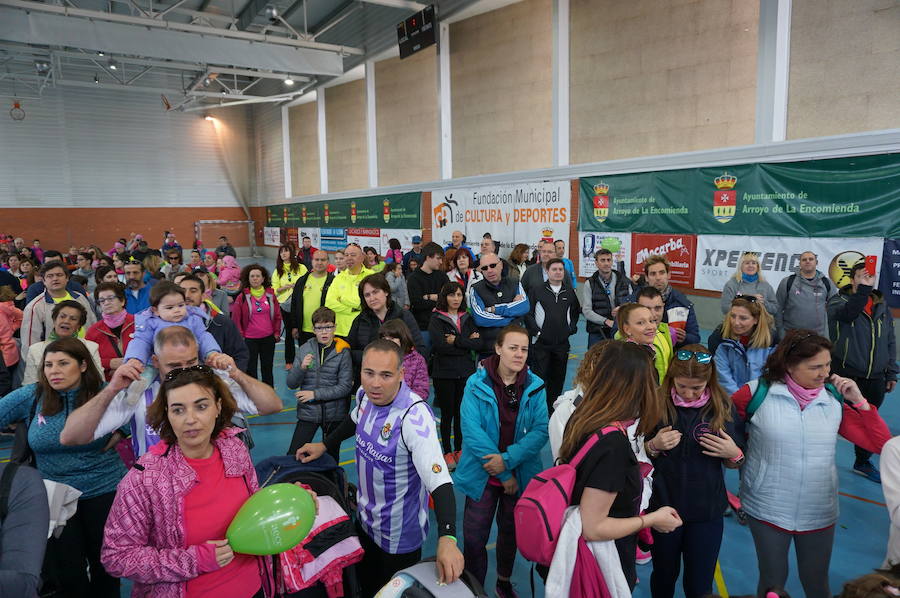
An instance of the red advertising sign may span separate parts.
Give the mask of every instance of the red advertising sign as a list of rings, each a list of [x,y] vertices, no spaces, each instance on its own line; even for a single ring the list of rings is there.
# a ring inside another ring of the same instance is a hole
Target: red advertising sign
[[[680,285],[693,288],[697,239],[695,235],[670,235],[634,233],[632,237],[632,272],[643,273],[643,263],[650,255],[665,255],[670,265],[670,282],[675,285]]]
[[[299,248],[298,229],[295,227],[291,227],[283,230],[286,230],[286,235],[285,244],[292,244],[294,248]]]

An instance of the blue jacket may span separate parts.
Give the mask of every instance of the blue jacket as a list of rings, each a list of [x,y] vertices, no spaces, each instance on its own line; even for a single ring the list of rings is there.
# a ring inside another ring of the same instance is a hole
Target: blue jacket
[[[683,342],[676,344],[675,349],[688,344],[700,344],[701,342],[698,323],[694,306],[692,302],[688,300],[684,294],[674,288],[670,287],[670,291],[664,306],[663,322],[668,323],[668,310],[675,307],[683,307],[688,308],[688,316],[685,327],[685,338]],[[636,294],[643,286],[639,286],[629,298],[629,302],[637,302]]]
[[[732,395],[745,384],[760,377],[767,358],[774,350],[774,346],[763,348],[754,348],[744,347],[739,341],[731,339],[723,339],[715,351],[715,363],[720,385],[725,389],[728,394]]]
[[[484,367],[480,367],[467,381],[461,405],[460,419],[462,423],[463,443],[461,458],[453,476],[454,483],[461,492],[473,500],[480,500],[490,477],[482,466],[484,462],[481,456],[498,452],[500,425],[497,401],[488,373]],[[503,482],[514,475],[517,481],[520,495],[534,475],[544,470],[540,453],[548,440],[548,417],[544,382],[530,371],[526,375],[525,389],[518,411],[514,441],[501,455],[507,468],[496,477]]]
[[[126,296],[126,311],[131,314],[137,314],[151,307],[149,297],[151,286],[150,284],[145,284],[144,287],[139,290],[137,298],[133,295],[131,288],[126,288],[125,292]]]

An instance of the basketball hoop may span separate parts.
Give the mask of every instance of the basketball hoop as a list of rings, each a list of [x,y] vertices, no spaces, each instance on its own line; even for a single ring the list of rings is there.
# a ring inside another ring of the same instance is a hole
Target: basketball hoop
[[[19,101],[13,101],[13,107],[9,110],[10,118],[15,121],[21,121],[25,119],[26,115],[25,111],[22,109]]]

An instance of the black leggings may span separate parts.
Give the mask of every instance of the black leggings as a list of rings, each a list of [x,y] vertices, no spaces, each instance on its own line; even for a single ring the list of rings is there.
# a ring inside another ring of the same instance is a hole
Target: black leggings
[[[281,311],[284,330],[284,336],[283,336],[285,345],[284,350],[285,364],[293,364],[295,357],[295,350],[293,334],[293,330],[296,326],[292,313],[293,312],[286,311],[281,307]]]
[[[293,435],[287,455],[294,455],[301,446],[312,441],[320,426],[323,431],[323,439],[327,436],[342,423],[342,421],[321,423],[298,420]],[[329,451],[329,454],[334,458],[336,462],[340,463],[340,447],[333,452]]]
[[[246,373],[252,377],[257,379],[261,378],[257,374],[257,361],[260,361],[261,377],[262,381],[270,386],[274,386],[273,369],[275,346],[276,345],[274,336],[259,338],[245,338],[245,342],[249,353],[249,358]]]
[[[435,401],[441,412],[440,430],[442,447],[445,454],[451,452],[451,425],[453,432],[453,445],[456,451],[461,451],[462,439],[460,412],[460,406],[466,383],[467,378],[454,379],[434,378]]]
[[[76,513],[67,521],[59,538],[52,538],[48,541],[44,565],[44,575],[57,589],[57,596],[64,598],[118,598],[120,593],[120,580],[107,574],[100,561],[100,552],[102,544],[105,523],[115,496],[115,492],[110,492],[96,497],[78,500]],[[90,572],[90,580],[88,576],[88,567]]]

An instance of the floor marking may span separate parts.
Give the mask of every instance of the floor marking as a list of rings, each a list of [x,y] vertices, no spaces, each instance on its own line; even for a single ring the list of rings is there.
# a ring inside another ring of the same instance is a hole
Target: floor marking
[[[858,500],[864,502],[883,507],[886,507],[886,504],[881,502],[876,501],[839,491],[838,494],[842,496]]]

